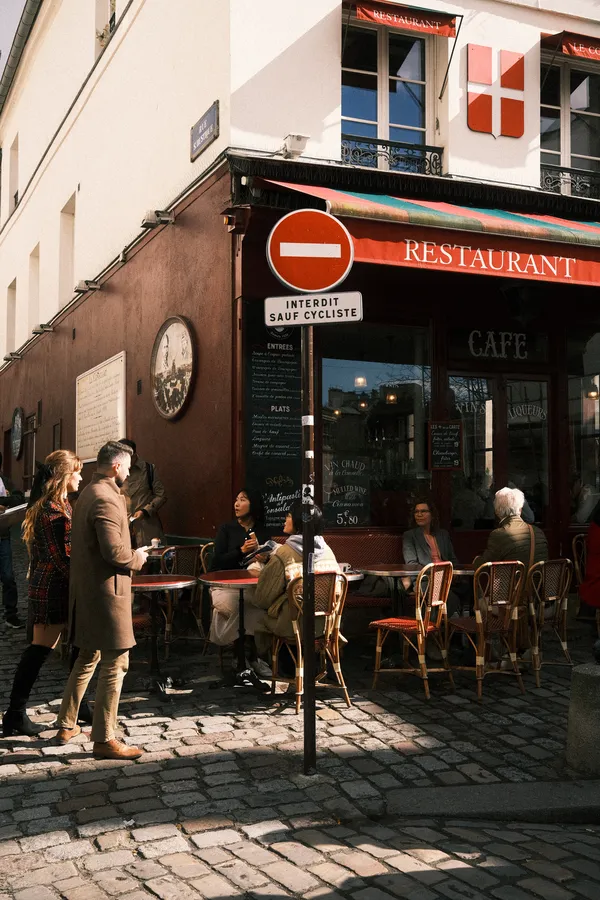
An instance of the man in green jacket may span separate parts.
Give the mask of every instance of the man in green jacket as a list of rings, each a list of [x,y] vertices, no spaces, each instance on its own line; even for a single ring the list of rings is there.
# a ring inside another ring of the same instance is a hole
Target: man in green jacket
[[[505,487],[497,492],[494,499],[494,511],[499,523],[498,527],[490,533],[487,545],[483,553],[473,561],[476,568],[487,562],[517,560],[523,562],[527,570],[531,563],[548,560],[548,547],[546,538],[540,527],[528,525],[521,516],[525,500],[523,492],[516,488]],[[534,541],[533,556],[531,552],[532,536]]]

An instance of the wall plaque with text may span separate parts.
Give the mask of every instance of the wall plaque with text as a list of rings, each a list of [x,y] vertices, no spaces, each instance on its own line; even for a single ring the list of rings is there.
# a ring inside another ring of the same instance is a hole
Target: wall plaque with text
[[[96,460],[98,451],[108,440],[118,440],[126,434],[126,385],[125,350],[77,377],[76,382],[76,454],[85,462],[92,462]]]

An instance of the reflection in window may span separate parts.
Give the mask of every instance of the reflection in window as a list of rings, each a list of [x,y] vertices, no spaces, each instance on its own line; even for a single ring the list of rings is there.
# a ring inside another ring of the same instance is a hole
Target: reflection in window
[[[600,455],[599,451],[600,431],[600,333],[594,333],[592,326],[585,332],[570,331],[568,344],[569,352],[569,435],[571,466],[570,476],[571,502],[571,520],[579,524],[589,522],[595,506],[600,500]]]
[[[534,521],[544,523],[546,510],[548,503],[548,406],[547,381],[507,380],[507,389],[508,459],[507,463],[510,482],[509,486],[515,486],[523,491]]]
[[[450,375],[449,380],[450,419],[462,421],[463,443],[463,471],[452,473],[452,528],[465,530],[493,527],[493,499],[492,488],[494,480],[493,450],[494,409],[491,380],[479,377],[465,377]]]
[[[429,413],[431,386],[427,330],[418,328],[381,328],[362,325],[323,329],[321,341],[322,358],[323,508],[328,526],[406,525],[411,502],[419,493],[430,489],[430,479],[426,457],[426,425]]]

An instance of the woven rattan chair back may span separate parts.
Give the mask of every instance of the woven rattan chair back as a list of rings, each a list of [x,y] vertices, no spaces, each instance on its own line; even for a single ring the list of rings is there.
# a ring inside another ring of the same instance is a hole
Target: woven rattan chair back
[[[442,614],[446,614],[446,606],[453,576],[453,563],[447,562],[432,563],[424,567],[418,575],[415,587],[416,619],[420,622],[424,635],[426,635],[430,624],[439,625]]]
[[[525,565],[520,561],[486,562],[478,568],[474,576],[474,599],[476,620],[485,632],[493,621],[494,631],[508,633],[514,621],[519,619],[524,612],[521,607],[521,601],[525,580]]]

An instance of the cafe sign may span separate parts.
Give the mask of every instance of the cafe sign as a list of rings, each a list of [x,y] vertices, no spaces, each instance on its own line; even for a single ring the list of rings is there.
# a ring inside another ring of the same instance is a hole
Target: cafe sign
[[[547,358],[547,338],[545,334],[504,329],[491,329],[483,327],[452,329],[449,334],[449,354],[452,360],[476,360],[487,363],[498,363],[525,364],[531,362],[544,362]]]

